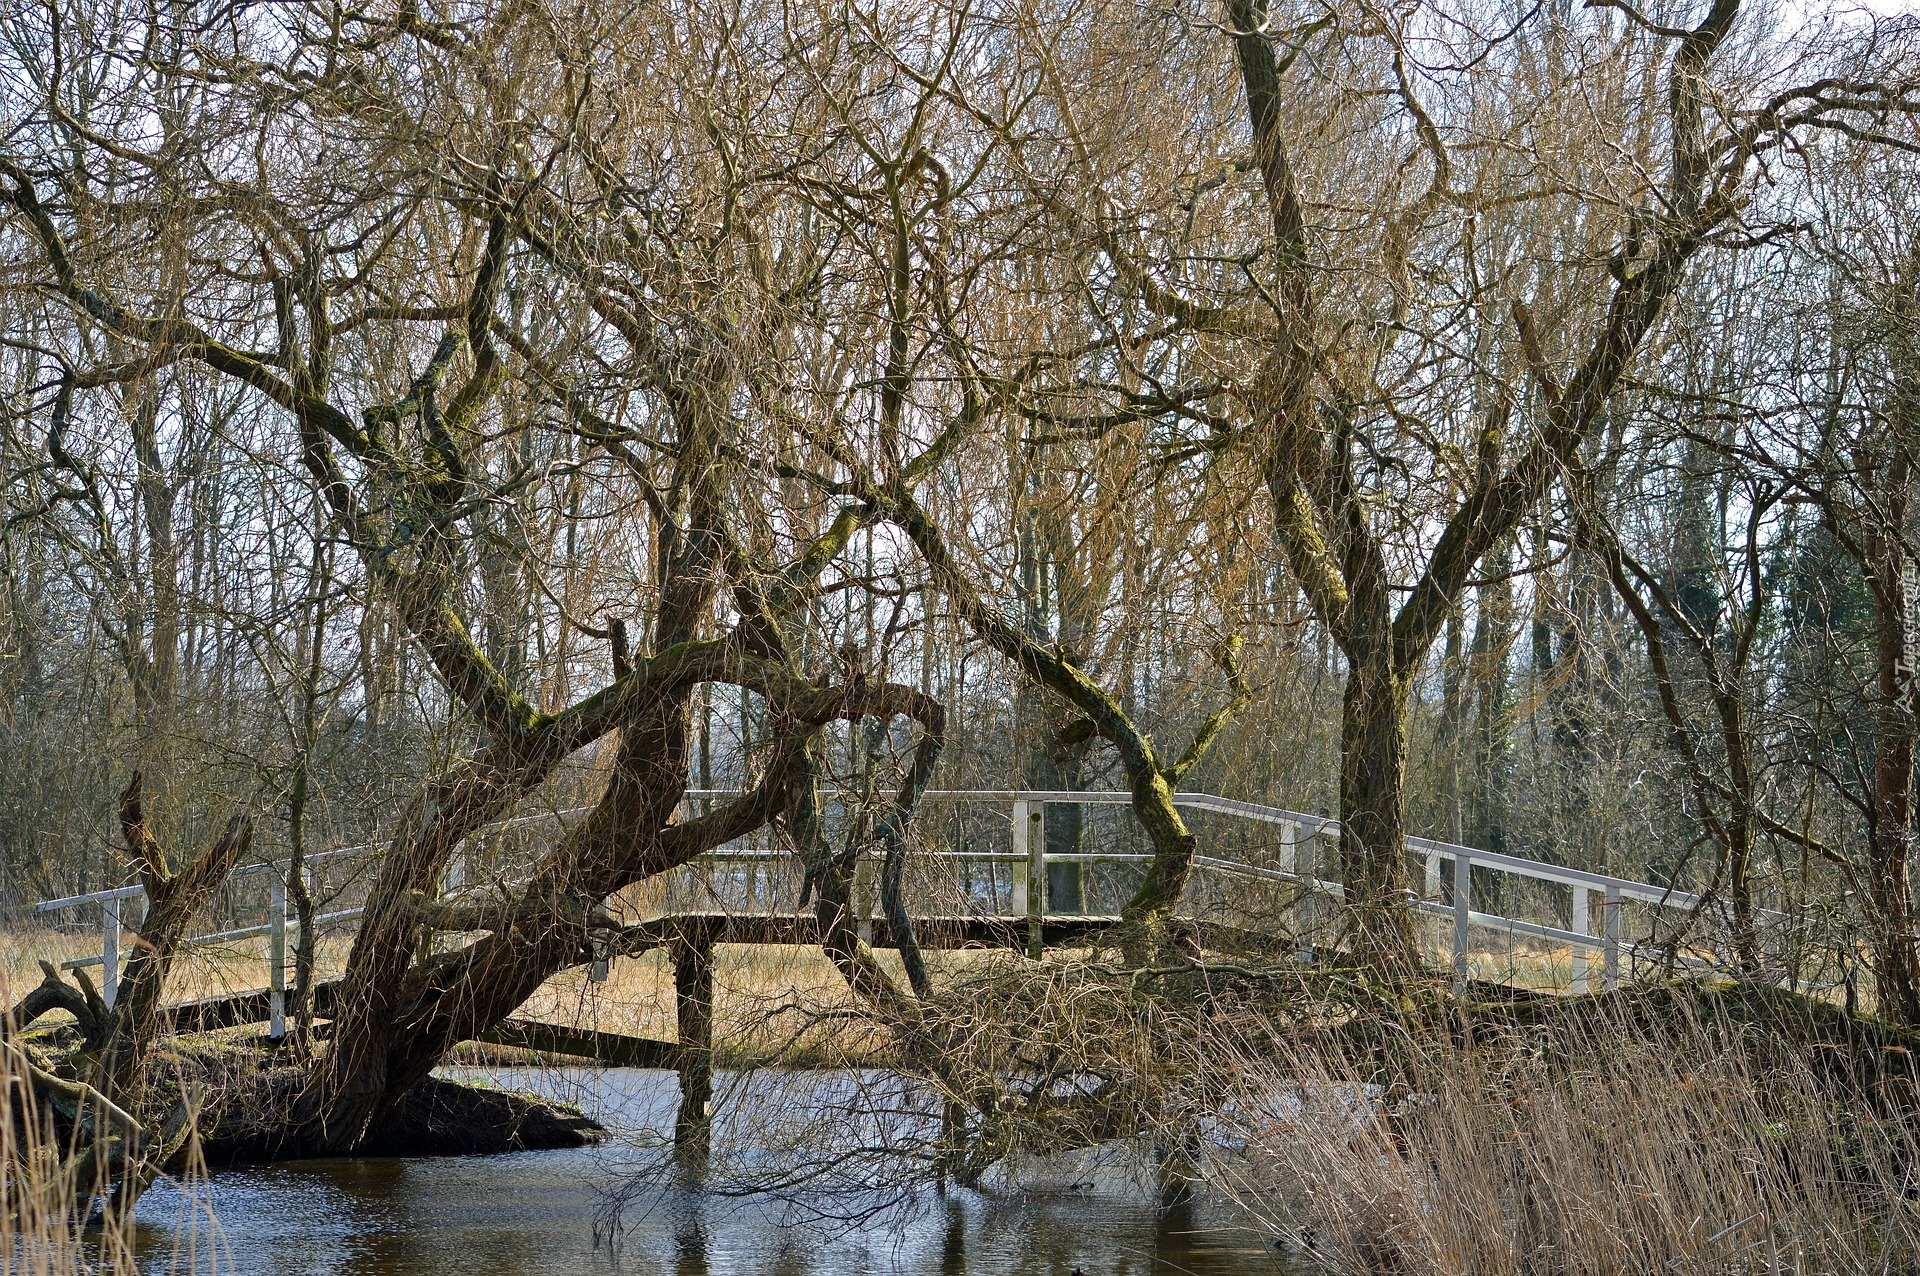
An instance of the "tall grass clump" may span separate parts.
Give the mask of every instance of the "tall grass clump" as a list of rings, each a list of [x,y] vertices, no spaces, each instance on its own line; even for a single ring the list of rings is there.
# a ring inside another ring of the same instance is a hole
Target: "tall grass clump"
[[[130,1218],[94,1215],[102,1184],[77,1161],[71,1137],[61,1135],[54,1110],[35,1089],[16,1048],[0,1049],[0,1212],[0,1276],[72,1276],[76,1273],[136,1273]]]
[[[1242,1154],[1222,1168],[1231,1191],[1281,1239],[1329,1272],[1418,1276],[1572,1276],[1909,1273],[1920,1271],[1920,1125],[1912,1055],[1880,1043],[1838,1043],[1797,1034],[1789,1023],[1727,1016],[1710,999],[1672,998],[1651,1018],[1626,995],[1595,1000],[1545,1026],[1473,1028],[1368,1041],[1334,1031],[1250,1051],[1228,1120]]]
[[[123,1139],[125,1113],[89,1085],[65,1073],[68,1066],[47,1055],[48,1043],[71,1031],[56,1025],[52,1032],[20,1033],[0,1010],[0,1276],[132,1276],[145,1268],[185,1276],[212,1276],[228,1267],[206,1189],[206,1164],[196,1137],[200,1101],[192,1098],[186,1115],[187,1137],[168,1141],[168,1150],[149,1149],[150,1154],[164,1156],[179,1189],[171,1234],[139,1235],[130,1201],[159,1173],[159,1167],[130,1164]]]

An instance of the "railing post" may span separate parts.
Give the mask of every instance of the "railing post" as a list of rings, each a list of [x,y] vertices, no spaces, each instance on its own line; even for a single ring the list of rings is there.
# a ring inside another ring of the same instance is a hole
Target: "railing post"
[[[1322,849],[1317,842],[1324,828],[1320,824],[1309,830],[1303,822],[1292,825],[1293,837],[1288,859],[1298,880],[1296,893],[1293,898],[1293,922],[1296,930],[1295,959],[1301,966],[1312,966],[1315,959],[1315,938],[1322,911],[1317,890],[1318,874]]]
[[[1586,886],[1574,885],[1572,891],[1571,929],[1583,935],[1591,934],[1590,907],[1590,891]],[[1587,950],[1583,947],[1575,946],[1572,957],[1571,992],[1578,994],[1587,992],[1589,983]]]
[[[1036,920],[1044,916],[1048,908],[1047,892],[1046,849],[1044,803],[1032,803],[1029,807],[1028,819],[1029,889],[1029,917]]]
[[[1453,908],[1454,914],[1453,956],[1454,988],[1456,992],[1464,991],[1468,976],[1468,950],[1472,887],[1472,858],[1463,852],[1455,852]]]
[[[119,937],[121,922],[121,901],[119,897],[110,897],[102,901],[103,913],[102,982],[101,995],[104,1008],[113,1010],[117,996],[119,977]]]
[[[1296,931],[1297,957],[1303,965],[1310,964],[1311,941],[1306,934],[1311,921],[1310,889],[1301,886],[1289,900],[1289,919]],[[1304,838],[1305,828],[1298,822],[1288,821],[1282,823],[1278,857],[1280,871],[1299,876],[1299,850]]]
[[[269,917],[269,952],[270,1038],[277,1042],[285,1037],[286,983],[285,979],[287,918],[285,882],[276,875],[270,886]]]
[[[1017,917],[1030,915],[1029,898],[1032,891],[1030,880],[1029,816],[1030,804],[1022,799],[1013,803],[1011,825],[1013,854],[1016,858],[1012,871],[1011,912]]]
[[[851,903],[855,914],[857,935],[862,944],[871,944],[873,936],[874,893],[872,887],[873,861],[870,855],[863,851],[855,861]]]
[[[1619,963],[1621,895],[1618,887],[1608,886],[1604,892],[1603,986],[1610,991],[1619,987],[1620,967]]]
[[[1441,854],[1438,848],[1430,848],[1426,856],[1424,870],[1424,897],[1430,900],[1439,900],[1442,896]]]
[[[1028,888],[1027,914],[1029,921],[1028,951],[1031,957],[1038,959],[1043,951],[1043,924],[1047,906],[1046,842],[1044,820],[1044,802],[1028,803],[1027,828],[1028,866],[1027,870]]]

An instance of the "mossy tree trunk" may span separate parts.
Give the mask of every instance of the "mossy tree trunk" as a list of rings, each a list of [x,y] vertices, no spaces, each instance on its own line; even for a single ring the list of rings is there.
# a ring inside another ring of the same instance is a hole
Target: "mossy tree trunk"
[[[1877,998],[1882,1016],[1907,1025],[1920,1024],[1920,916],[1916,915],[1912,883],[1915,824],[1916,753],[1920,753],[1920,622],[1916,622],[1916,606],[1920,606],[1920,565],[1912,548],[1920,502],[1916,502],[1915,448],[1920,445],[1920,344],[1914,333],[1920,317],[1920,249],[1901,261],[1889,292],[1891,322],[1885,343],[1889,376],[1886,397],[1887,437],[1870,451],[1863,450],[1860,481],[1870,486],[1871,498],[1859,512],[1863,534],[1856,543],[1867,569],[1874,624],[1873,760],[1869,830],[1869,912]]]
[[[1348,918],[1354,957],[1386,972],[1411,973],[1419,964],[1410,908],[1407,858],[1403,851],[1406,826],[1407,715],[1411,685],[1384,660],[1350,669],[1344,694],[1340,767],[1340,862],[1348,899]]]
[[[100,1090],[114,1096],[136,1085],[143,1061],[160,1025],[161,1007],[167,975],[187,928],[246,853],[251,843],[252,821],[239,815],[232,818],[220,838],[183,868],[176,869],[149,825],[149,816],[143,800],[143,774],[137,771],[121,796],[119,814],[129,862],[146,891],[148,907],[122,981],[118,999],[106,1022],[97,1079]]]

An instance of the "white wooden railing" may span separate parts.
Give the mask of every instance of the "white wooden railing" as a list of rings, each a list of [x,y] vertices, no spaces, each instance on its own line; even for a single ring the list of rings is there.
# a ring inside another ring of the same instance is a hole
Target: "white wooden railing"
[[[1419,913],[1451,918],[1453,970],[1457,988],[1466,981],[1471,928],[1553,940],[1572,949],[1572,989],[1587,990],[1591,954],[1600,953],[1602,986],[1613,988],[1620,982],[1621,954],[1636,947],[1622,938],[1621,909],[1630,899],[1657,909],[1690,910],[1700,906],[1700,897],[1652,884],[1411,836],[1407,848],[1424,863],[1423,888],[1412,902]],[[1006,806],[1011,816],[1012,851],[936,851],[936,858],[1012,866],[1011,914],[1034,922],[1054,914],[1047,901],[1048,863],[1145,863],[1150,854],[1097,851],[1047,854],[1044,813],[1049,805],[1127,805],[1133,799],[1125,792],[934,790],[925,795],[928,800]],[[1344,885],[1300,869],[1300,851],[1319,837],[1337,837],[1340,825],[1335,819],[1198,793],[1180,793],[1173,798],[1177,806],[1277,827],[1279,838],[1272,867],[1202,854],[1194,862],[1202,870],[1300,888],[1301,893],[1344,897]],[[236,869],[235,877],[271,871],[267,922],[192,936],[185,945],[208,945],[267,935],[272,1036],[283,1035],[287,941],[299,924],[287,914],[285,865],[261,862]],[[1571,889],[1571,928],[1473,909],[1473,878],[1476,869],[1562,885]],[[101,998],[110,1009],[117,997],[124,901],[145,898],[142,886],[131,886],[37,902],[30,909],[43,915],[97,904],[101,910],[101,952],[61,963],[66,968],[101,966]],[[708,863],[790,859],[790,850],[722,848],[700,857]],[[486,826],[482,833],[585,813],[581,809],[518,817]],[[448,872],[447,891],[459,894],[474,877],[462,855]],[[307,855],[307,866],[376,849],[371,843]],[[357,906],[316,915],[315,926],[358,917],[363,910]],[[739,790],[689,790],[686,797],[695,802],[736,795]],[[1441,864],[1454,864],[1452,900],[1443,900]],[[1595,895],[1599,902],[1599,931],[1594,933]]]

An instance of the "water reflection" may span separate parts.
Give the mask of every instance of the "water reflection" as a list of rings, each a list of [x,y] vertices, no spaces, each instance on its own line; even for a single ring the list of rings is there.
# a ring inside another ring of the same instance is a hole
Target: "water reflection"
[[[933,1193],[884,1218],[833,1228],[801,1223],[790,1205],[716,1196],[656,1175],[628,1195],[615,1233],[604,1227],[615,1194],[660,1161],[650,1132],[672,1125],[672,1075],[622,1070],[587,1074],[521,1073],[502,1082],[566,1095],[619,1131],[620,1139],[605,1148],[481,1158],[323,1160],[222,1172],[201,1190],[216,1222],[175,1189],[155,1188],[138,1207],[143,1258],[150,1273],[207,1271],[211,1252],[219,1269],[249,1276],[407,1276],[455,1271],[507,1276],[609,1272],[687,1276],[808,1276],[850,1273],[941,1273],[945,1276],[1064,1276],[1078,1266],[1088,1276],[1188,1273],[1225,1276],[1286,1271],[1262,1239],[1240,1228],[1228,1208],[1205,1199],[1164,1210],[1125,1177],[1077,1166],[1058,1183],[1021,1191]]]

